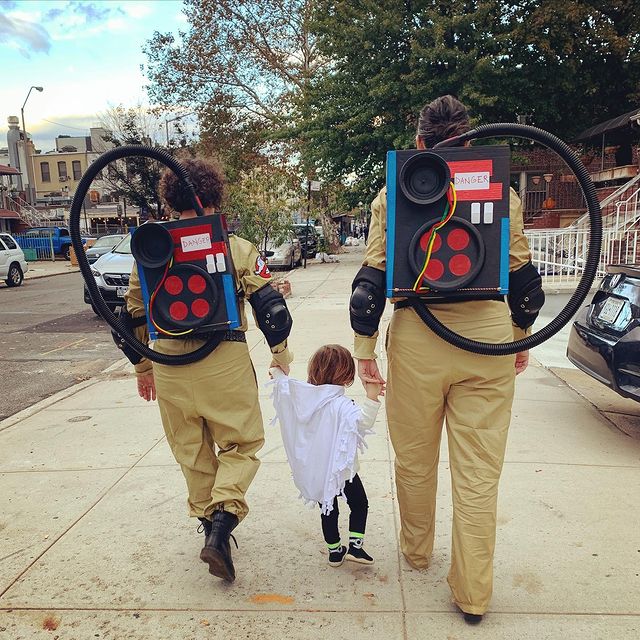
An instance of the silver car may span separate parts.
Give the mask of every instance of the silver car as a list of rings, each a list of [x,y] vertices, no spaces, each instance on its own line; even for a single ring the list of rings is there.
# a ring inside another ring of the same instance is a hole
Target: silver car
[[[114,234],[112,235],[107,235],[99,237],[91,247],[86,250],[86,255],[89,263],[92,264],[98,260],[103,255],[111,251],[127,234]]]
[[[267,263],[270,268],[279,268],[292,269],[301,264],[302,258],[302,248],[299,240],[295,233],[290,232],[284,242],[280,245],[276,246],[271,243],[267,243],[266,254],[266,259]]]

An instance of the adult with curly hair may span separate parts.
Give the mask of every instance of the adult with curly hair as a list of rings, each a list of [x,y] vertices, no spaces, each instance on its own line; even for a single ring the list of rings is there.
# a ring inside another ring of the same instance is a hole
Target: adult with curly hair
[[[199,557],[209,565],[209,572],[230,582],[236,578],[229,543],[231,532],[248,513],[245,494],[259,467],[257,453],[265,441],[255,373],[245,339],[247,323],[243,299],[239,302],[241,325],[237,331],[229,331],[211,354],[193,364],[178,366],[161,365],[144,359],[135,366],[139,395],[148,402],[157,398],[166,437],[176,460],[180,465],[187,485],[189,515],[200,519],[205,535],[205,543]],[[231,234],[229,238],[232,259],[236,270],[236,290],[256,308],[256,300],[271,299],[279,295],[270,286],[270,273],[258,251],[250,242]],[[183,160],[206,216],[219,211],[224,196],[224,178],[218,167],[212,162],[200,159]],[[166,206],[178,213],[181,220],[195,217],[188,191],[173,172],[165,171],[160,182],[160,194]],[[160,353],[175,355],[189,353],[204,345],[201,339],[160,337],[153,348]],[[144,316],[145,310],[138,272],[134,265],[126,298],[127,310],[135,319]],[[285,341],[271,347],[273,366],[288,374],[292,356]],[[137,337],[145,343],[149,338],[146,324],[136,329]],[[277,302],[284,305],[281,295]]]

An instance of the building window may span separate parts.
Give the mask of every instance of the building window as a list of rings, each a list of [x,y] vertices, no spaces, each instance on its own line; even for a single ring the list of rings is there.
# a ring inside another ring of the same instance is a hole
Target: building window
[[[57,163],[58,167],[58,175],[60,180],[66,180],[68,176],[67,175],[67,166],[65,161],[60,161]]]
[[[45,182],[49,182],[51,181],[49,163],[47,162],[41,162],[40,164],[42,181]]]
[[[81,165],[80,161],[72,161],[72,165],[73,177],[74,180],[80,180],[81,176],[82,176]]]

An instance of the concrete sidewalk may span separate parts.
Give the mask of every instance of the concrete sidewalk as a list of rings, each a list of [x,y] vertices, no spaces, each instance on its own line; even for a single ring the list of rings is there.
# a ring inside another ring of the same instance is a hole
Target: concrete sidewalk
[[[80,271],[78,265],[72,265],[70,261],[59,259],[53,261],[33,261],[28,263],[29,270],[24,275],[25,280],[47,277]]]
[[[377,560],[371,568],[348,563],[335,570],[326,564],[317,510],[304,508],[292,483],[278,429],[268,425],[274,413],[265,388],[260,389],[267,435],[260,469],[248,496],[252,512],[236,532],[240,549],[233,553],[239,579],[229,587],[211,576],[198,557],[203,538],[186,514],[184,481],[164,439],[157,406],[137,399],[134,379],[123,364],[0,423],[0,638],[9,640],[47,638],[53,640],[263,638],[386,639],[629,639],[640,635],[640,557],[638,499],[640,492],[640,441],[623,434],[591,404],[550,371],[535,362],[519,379],[500,497],[494,595],[490,611],[479,627],[468,627],[451,604],[446,578],[450,549],[451,496],[445,439],[441,460],[436,548],[431,568],[423,573],[409,568],[398,550],[398,516],[393,477],[393,457],[382,411],[360,469],[371,502],[366,547]],[[325,342],[352,344],[346,302],[362,250],[355,247],[336,264],[314,264],[289,274],[294,293],[288,302],[296,320],[291,342],[296,356],[291,375],[304,378],[308,354]],[[265,381],[270,354],[259,333],[252,328],[247,336],[259,378]],[[349,394],[357,400],[364,396],[356,383]]]

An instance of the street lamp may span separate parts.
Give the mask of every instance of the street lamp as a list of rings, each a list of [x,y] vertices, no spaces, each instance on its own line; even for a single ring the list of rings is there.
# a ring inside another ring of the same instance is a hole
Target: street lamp
[[[27,194],[29,204],[34,204],[35,200],[34,196],[33,177],[33,169],[28,156],[27,145],[27,134],[24,119],[24,109],[32,90],[35,89],[40,92],[44,91],[42,86],[31,86],[21,109],[22,126],[24,137],[24,156],[26,164],[26,171],[29,187]]]
[[[31,86],[24,102],[21,109],[22,125],[22,130],[23,128],[25,142],[26,142],[27,136],[24,119],[24,108],[27,102],[29,97],[32,90],[35,89],[40,92],[44,91],[42,86]]]
[[[195,114],[192,112],[189,113],[177,116],[173,118],[167,119],[165,119],[166,135],[166,145],[168,148],[169,144],[169,133],[168,124],[171,122],[179,120],[183,118]]]

